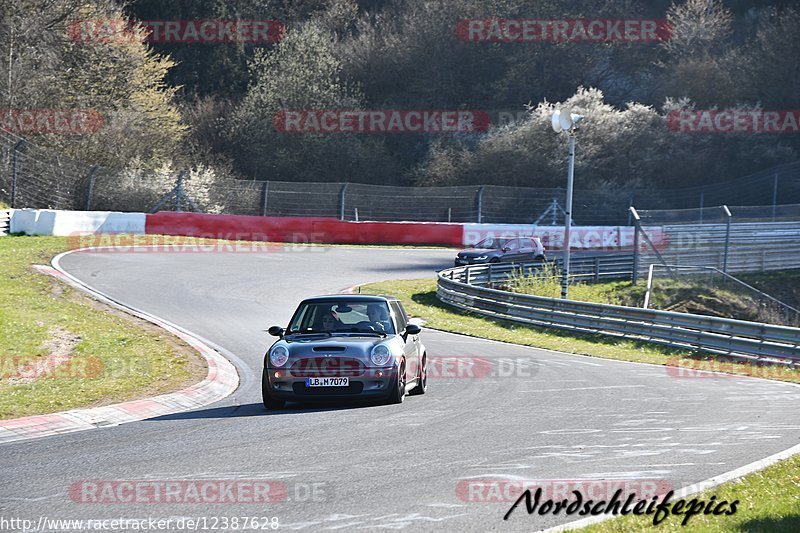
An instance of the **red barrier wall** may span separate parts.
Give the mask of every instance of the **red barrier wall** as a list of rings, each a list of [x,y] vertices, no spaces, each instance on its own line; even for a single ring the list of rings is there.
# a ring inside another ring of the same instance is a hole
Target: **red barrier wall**
[[[262,217],[165,212],[147,215],[145,233],[150,234],[175,235],[251,241],[346,244],[392,244],[461,246],[463,231],[461,224],[404,222],[350,222],[327,218],[285,217]]]

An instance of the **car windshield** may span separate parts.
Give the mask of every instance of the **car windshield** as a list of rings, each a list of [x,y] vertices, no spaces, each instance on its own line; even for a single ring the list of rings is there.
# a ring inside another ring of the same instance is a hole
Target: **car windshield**
[[[338,334],[372,334],[385,335],[394,334],[395,330],[387,302],[383,301],[366,302],[360,301],[337,300],[333,301],[303,303],[296,311],[289,326],[287,334],[317,334],[321,333]]]
[[[491,238],[487,238],[475,244],[475,248],[482,249],[500,249],[504,247],[508,243],[508,239]]]

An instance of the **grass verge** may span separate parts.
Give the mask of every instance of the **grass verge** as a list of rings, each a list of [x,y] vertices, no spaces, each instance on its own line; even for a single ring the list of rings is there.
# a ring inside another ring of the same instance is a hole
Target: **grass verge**
[[[103,405],[173,391],[202,380],[206,374],[205,361],[189,346],[155,326],[99,303],[84,294],[32,269],[33,264],[49,264],[52,257],[68,248],[67,238],[58,237],[7,237],[0,238],[0,383],[0,419],[50,413],[78,407]],[[58,357],[58,366],[52,365]]]
[[[531,327],[460,311],[441,303],[436,296],[436,281],[424,279],[381,282],[362,286],[362,292],[386,294],[401,298],[410,314],[426,319],[426,327],[439,330],[530,346],[612,359],[657,364],[670,364],[703,369],[706,363],[722,360],[699,353],[672,349],[642,342],[615,339],[598,335],[583,335]],[[680,525],[683,517],[671,516],[659,525],[659,531],[800,531],[800,456],[795,456],[758,472],[690,497],[707,500],[716,495],[716,500],[741,501],[734,516],[693,516],[686,527]],[[800,383],[800,372],[782,367],[766,366],[760,367],[722,359],[724,367],[709,364],[707,370],[724,370],[729,373],[765,377]],[[652,516],[635,517],[627,516],[609,520],[582,530],[594,532],[629,532],[646,530],[653,527]]]
[[[716,497],[715,502],[739,500],[736,514],[729,516],[697,515],[691,517],[685,527],[680,524],[685,517],[679,515],[666,518],[658,527],[658,532],[699,531],[784,532],[788,533],[800,531],[800,454],[760,471],[686,498],[687,502],[695,498],[701,501],[709,502],[712,496]],[[630,532],[646,530],[653,527],[652,516],[629,516],[612,519],[580,530],[592,533]]]

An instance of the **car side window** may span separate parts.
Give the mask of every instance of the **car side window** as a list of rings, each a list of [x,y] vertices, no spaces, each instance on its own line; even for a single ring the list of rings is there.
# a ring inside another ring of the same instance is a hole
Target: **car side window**
[[[408,320],[404,310],[400,304],[395,301],[391,301],[390,305],[395,317],[397,328],[398,333],[402,333],[405,329],[407,325]]]
[[[506,247],[513,251],[519,249],[520,247],[520,240],[518,239],[514,239],[509,241],[506,245]]]

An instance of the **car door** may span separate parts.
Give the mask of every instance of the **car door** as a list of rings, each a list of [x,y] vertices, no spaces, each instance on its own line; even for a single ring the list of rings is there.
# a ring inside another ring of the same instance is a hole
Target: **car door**
[[[503,256],[503,262],[520,262],[521,257],[520,254],[520,239],[511,239],[505,244]]]
[[[419,341],[418,336],[405,335],[405,330],[408,322],[408,318],[402,306],[396,301],[392,301],[390,305],[395,321],[396,330],[398,334],[405,337],[404,352],[406,363],[406,372],[407,380],[414,379],[417,375],[419,367],[419,358],[418,349]]]
[[[521,244],[519,252],[519,262],[529,262],[533,261],[535,254],[535,250],[533,241],[529,238],[521,238],[520,240]]]

